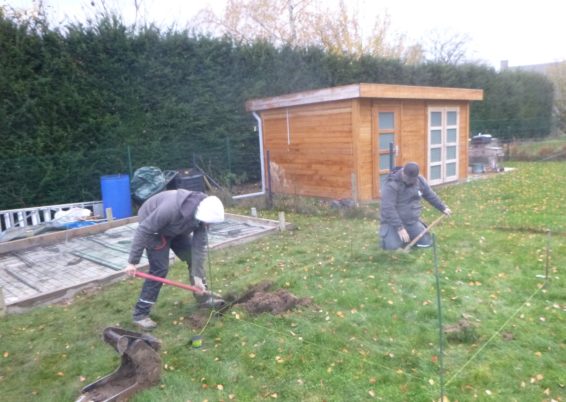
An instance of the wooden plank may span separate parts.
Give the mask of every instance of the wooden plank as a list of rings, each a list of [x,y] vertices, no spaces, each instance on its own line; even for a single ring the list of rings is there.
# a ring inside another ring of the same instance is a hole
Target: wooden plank
[[[368,99],[359,99],[358,120],[358,148],[357,152],[358,156],[357,177],[358,183],[358,195],[359,201],[363,201],[372,199],[373,168],[372,153],[372,102]]]
[[[255,111],[280,108],[308,104],[348,99],[359,97],[360,93],[359,85],[349,85],[322,89],[293,93],[274,97],[250,100],[246,102],[245,106],[247,111]]]
[[[101,223],[94,225],[85,227],[54,232],[23,239],[2,243],[0,243],[0,254],[17,251],[38,246],[44,246],[78,237],[86,236],[102,232],[112,228],[132,223],[137,221],[137,216],[127,218],[114,220],[111,222]]]
[[[360,144],[360,107],[359,100],[352,100],[352,146],[353,152],[351,177],[350,184],[351,190],[350,197],[353,201],[358,202],[360,195],[359,191],[360,175],[360,166],[359,168],[360,160],[359,154]]]
[[[477,101],[483,100],[483,90],[477,89],[415,86],[359,83],[361,84],[355,84],[321,89],[287,94],[280,96],[250,100],[246,102],[246,111],[258,111],[304,105],[358,98],[399,99],[449,100],[454,100]]]
[[[372,84],[360,84],[360,96],[373,98],[406,99],[439,100],[455,100],[478,101],[483,100],[483,89],[477,89],[440,87],[420,86],[396,85]]]

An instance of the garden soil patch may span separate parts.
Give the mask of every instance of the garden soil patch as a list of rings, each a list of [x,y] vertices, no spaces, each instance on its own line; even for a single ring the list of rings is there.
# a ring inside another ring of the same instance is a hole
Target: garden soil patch
[[[255,315],[263,313],[269,313],[277,315],[293,309],[300,306],[307,306],[312,305],[312,298],[299,298],[284,289],[279,289],[275,291],[270,291],[273,283],[265,281],[249,287],[247,291],[241,296],[233,295],[227,295],[225,298],[227,305],[217,313],[222,315],[235,306],[239,305],[250,314]],[[210,313],[206,310],[199,310],[187,318],[190,326],[194,328],[203,328],[208,320]]]

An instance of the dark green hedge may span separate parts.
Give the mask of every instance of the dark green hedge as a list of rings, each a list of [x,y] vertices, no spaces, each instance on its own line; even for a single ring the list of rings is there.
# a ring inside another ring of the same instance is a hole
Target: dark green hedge
[[[254,130],[255,120],[244,108],[245,101],[254,98],[359,82],[373,82],[485,89],[485,102],[474,102],[472,109],[472,133],[489,132],[504,138],[538,137],[547,135],[551,128],[552,84],[542,76],[518,72],[497,72],[493,69],[477,65],[452,66],[435,64],[408,66],[398,61],[365,56],[359,59],[331,55],[317,48],[275,47],[269,43],[239,44],[228,38],[210,38],[172,30],[164,31],[151,26],[134,32],[117,18],[102,19],[87,25],[68,25],[62,30],[49,28],[40,21],[15,21],[0,12],[0,128],[2,156],[0,167],[4,173],[0,183],[0,209],[87,200],[99,197],[99,175],[119,173],[145,165],[156,164],[163,168],[181,168],[191,164],[196,155],[219,176],[254,179],[258,176],[257,134]]]

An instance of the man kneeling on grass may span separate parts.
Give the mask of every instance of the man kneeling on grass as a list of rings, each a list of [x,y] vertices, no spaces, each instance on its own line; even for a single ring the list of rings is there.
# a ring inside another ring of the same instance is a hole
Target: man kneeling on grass
[[[207,292],[204,265],[207,243],[207,228],[209,224],[224,221],[224,208],[222,203],[216,196],[208,196],[204,193],[179,189],[159,193],[146,200],[138,211],[139,224],[132,243],[127,266],[125,272],[133,276],[145,248],[149,262],[149,273],[162,278],[166,278],[169,268],[169,253],[170,249],[183,261],[188,265],[191,284]],[[133,317],[134,323],[144,329],[152,329],[157,325],[149,316],[150,310],[156,302],[163,283],[146,279],[144,283],[138,300],[134,308]],[[206,306],[214,304],[213,296],[207,293],[200,295],[195,294],[195,298],[199,304]]]
[[[420,219],[422,207],[421,198],[426,200],[437,209],[446,215],[450,215],[451,211],[431,188],[424,177],[419,175],[419,166],[413,162],[409,162],[402,168],[388,175],[382,189],[381,195],[380,218],[381,223],[379,232],[382,248],[388,250],[398,249],[409,243],[419,235],[427,227]],[[430,247],[432,243],[432,236],[428,232],[416,242],[416,247]]]

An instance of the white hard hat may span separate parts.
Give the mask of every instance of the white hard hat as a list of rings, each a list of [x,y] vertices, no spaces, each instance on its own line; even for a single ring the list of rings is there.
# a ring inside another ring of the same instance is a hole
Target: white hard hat
[[[196,219],[205,223],[218,223],[224,221],[224,209],[223,205],[221,201],[218,197],[214,196],[208,196],[201,201],[198,206],[195,215]]]

